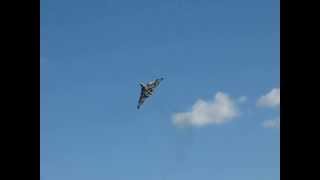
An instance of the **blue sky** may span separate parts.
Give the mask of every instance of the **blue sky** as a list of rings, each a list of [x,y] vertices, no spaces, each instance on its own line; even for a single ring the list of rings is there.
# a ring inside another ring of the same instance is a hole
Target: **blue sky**
[[[41,143],[41,180],[107,180],[160,180],[181,179],[186,180],[203,179],[246,180],[271,180],[280,179],[280,137],[279,128],[271,128],[263,125],[266,121],[276,119],[279,115],[278,105],[270,103],[274,89],[279,88],[280,76],[280,29],[279,0],[163,0],[159,1],[151,0],[41,0]],[[174,125],[174,115],[189,112],[198,115],[189,117],[189,121],[201,121],[200,114],[192,107],[200,99],[210,104],[205,108],[210,121],[199,128],[190,124],[183,128]],[[136,109],[140,89],[137,81],[148,81],[162,76],[166,77],[153,97],[147,100],[140,110]],[[224,116],[220,120],[224,122],[217,125],[211,112],[220,112],[214,98],[220,91],[237,110],[237,115],[225,121]],[[263,96],[267,97],[263,106],[256,105]],[[244,95],[247,101],[241,103],[237,100]]]

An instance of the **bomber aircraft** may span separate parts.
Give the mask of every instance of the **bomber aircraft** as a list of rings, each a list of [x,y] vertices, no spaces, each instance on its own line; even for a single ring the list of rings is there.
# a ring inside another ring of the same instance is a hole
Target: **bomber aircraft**
[[[145,84],[141,82],[139,83],[141,87],[141,91],[137,107],[137,109],[140,109],[141,105],[144,103],[147,98],[153,95],[155,90],[160,84],[160,82],[165,78],[158,78],[160,79],[156,79],[151,81],[146,84]]]

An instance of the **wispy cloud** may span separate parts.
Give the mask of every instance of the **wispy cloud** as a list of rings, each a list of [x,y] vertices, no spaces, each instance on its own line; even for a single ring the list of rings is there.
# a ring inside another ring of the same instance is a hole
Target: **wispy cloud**
[[[257,102],[257,106],[260,107],[278,107],[280,104],[280,88],[275,88],[273,89],[268,93],[267,94],[260,97]]]
[[[192,108],[190,112],[181,112],[173,114],[173,123],[178,126],[183,126],[187,125],[201,127],[199,126],[204,126],[210,124],[221,124],[231,120],[239,115],[239,112],[235,100],[231,99],[228,95],[222,92],[217,92],[213,100],[214,101],[205,101],[200,99],[196,101]]]
[[[267,120],[262,123],[262,126],[265,128],[280,128],[280,117],[278,117],[276,118],[271,120]]]
[[[239,97],[237,101],[240,103],[245,103],[247,101],[247,97],[245,96],[241,96],[240,99]]]

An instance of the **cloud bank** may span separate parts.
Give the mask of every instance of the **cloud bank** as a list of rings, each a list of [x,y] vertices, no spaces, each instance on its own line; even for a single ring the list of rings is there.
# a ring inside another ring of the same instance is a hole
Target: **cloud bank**
[[[194,126],[198,127],[203,126],[210,124],[221,124],[231,120],[239,115],[238,109],[237,109],[235,101],[231,99],[228,95],[222,92],[218,92],[214,97],[213,101],[205,101],[200,99],[196,101],[192,108],[190,112],[181,112],[173,114],[173,123],[177,126],[187,126],[185,125]]]
[[[280,88],[275,88],[270,91],[270,92],[265,95],[264,95],[258,99],[257,104],[258,107],[278,107],[280,104]]]

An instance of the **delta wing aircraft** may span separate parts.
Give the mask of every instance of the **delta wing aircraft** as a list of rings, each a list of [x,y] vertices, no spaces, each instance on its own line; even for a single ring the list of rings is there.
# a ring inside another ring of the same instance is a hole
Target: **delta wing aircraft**
[[[151,81],[146,84],[145,84],[141,82],[139,83],[141,87],[141,91],[138,103],[137,109],[140,109],[141,105],[144,103],[147,98],[153,95],[155,90],[160,84],[160,82],[165,78],[158,78],[160,79],[156,79]]]

